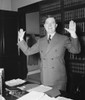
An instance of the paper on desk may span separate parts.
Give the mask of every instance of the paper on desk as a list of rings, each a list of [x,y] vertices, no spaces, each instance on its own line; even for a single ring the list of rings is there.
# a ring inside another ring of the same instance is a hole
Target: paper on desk
[[[58,96],[60,97],[58,97],[54,100],[72,100],[72,99],[64,97]]]
[[[19,78],[17,79],[13,79],[5,82],[6,85],[10,86],[14,86],[25,83],[26,81]]]
[[[51,97],[44,93],[35,91],[31,91],[31,92],[23,96],[16,100],[71,100],[73,99],[69,99],[64,97],[56,97],[58,98]]]
[[[16,100],[40,100],[40,97],[41,99],[44,95],[44,93],[40,92],[33,91],[23,96]]]
[[[60,96],[56,98],[52,97],[49,96],[45,94],[44,96],[39,99],[40,100],[71,100],[73,99],[62,97],[60,97]]]
[[[35,91],[40,92],[44,92],[48,91],[52,89],[53,88],[48,86],[42,85],[40,85],[31,89],[27,90],[28,92]]]
[[[54,98],[52,98],[47,95],[47,94],[40,92],[35,91],[31,91],[31,92],[25,95],[18,99],[16,100],[57,100]]]
[[[26,90],[26,91],[35,87],[39,86],[39,84],[26,84],[26,85],[18,87],[16,87],[22,90]]]
[[[42,100],[57,100],[53,97],[51,97],[46,94],[41,98],[39,99]]]
[[[1,94],[0,96],[0,100],[5,100],[5,99]]]

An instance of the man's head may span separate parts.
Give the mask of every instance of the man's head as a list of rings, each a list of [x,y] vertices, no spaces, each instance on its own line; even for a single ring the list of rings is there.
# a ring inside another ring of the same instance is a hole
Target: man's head
[[[44,25],[45,31],[46,29],[47,34],[52,34],[56,32],[56,29],[57,25],[54,17],[52,16],[48,16],[45,21]]]

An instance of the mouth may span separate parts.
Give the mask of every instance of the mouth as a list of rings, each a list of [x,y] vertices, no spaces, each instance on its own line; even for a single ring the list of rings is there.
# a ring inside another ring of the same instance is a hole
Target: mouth
[[[53,29],[51,28],[47,28],[51,30]]]

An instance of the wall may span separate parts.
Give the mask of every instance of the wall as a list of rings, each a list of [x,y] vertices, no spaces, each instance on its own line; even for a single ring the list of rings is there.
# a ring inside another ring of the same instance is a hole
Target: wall
[[[39,34],[39,12],[32,12],[34,13],[30,13],[26,14],[26,32],[30,34]]]
[[[36,2],[43,1],[41,0],[12,0],[12,9],[13,11],[17,11],[18,9],[18,8],[29,5]]]
[[[18,9],[18,8],[29,5],[36,2],[43,1],[41,0],[0,0],[0,10],[8,10],[17,11]]]
[[[12,10],[11,7],[11,0],[0,0],[0,10]],[[14,1],[15,1],[16,0],[14,0]]]

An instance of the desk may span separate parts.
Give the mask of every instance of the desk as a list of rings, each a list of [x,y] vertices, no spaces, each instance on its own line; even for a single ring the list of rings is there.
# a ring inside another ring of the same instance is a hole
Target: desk
[[[27,84],[31,84],[32,82],[29,82],[27,81],[23,84],[12,87],[7,86],[6,84],[5,89],[6,90],[5,92],[4,95],[6,95],[4,96],[6,100],[16,100],[18,97],[14,96],[14,94],[16,95],[17,94],[19,95],[19,97],[25,95],[26,93],[28,93],[27,91],[23,91],[19,89],[16,87],[23,86]],[[9,92],[9,91],[12,91],[12,92]],[[14,93],[14,94],[13,93]],[[16,94],[15,93],[16,93]]]
[[[46,92],[44,92],[50,96],[52,96],[52,95],[56,97],[57,95],[58,97],[58,94],[56,94],[57,92],[56,88],[53,89]],[[9,95],[6,91],[5,98],[7,100],[16,100],[17,98],[13,96],[10,94]],[[69,95],[65,92],[64,91],[60,91],[60,94],[59,95],[65,97],[71,98],[72,97],[73,99],[73,96]],[[29,86],[30,82],[27,82],[26,85],[28,84]],[[13,88],[17,89],[17,87],[15,87]],[[32,84],[33,84],[33,83],[32,82]]]
[[[7,100],[16,100],[18,98],[16,98],[11,95],[9,95],[4,98]]]

